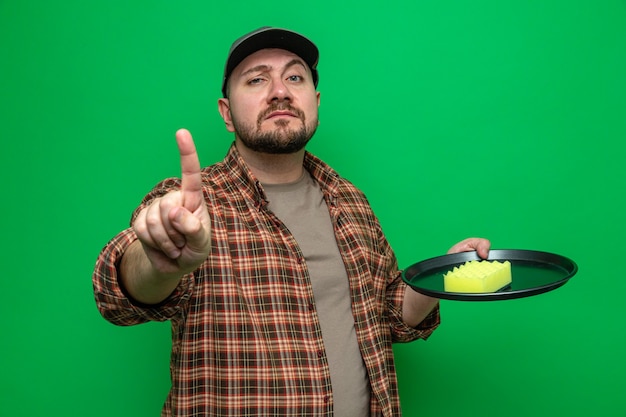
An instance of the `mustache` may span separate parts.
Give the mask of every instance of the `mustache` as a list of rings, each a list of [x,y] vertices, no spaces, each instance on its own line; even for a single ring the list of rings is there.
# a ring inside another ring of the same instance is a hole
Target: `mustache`
[[[272,103],[267,109],[260,113],[256,122],[260,125],[264,119],[265,119],[272,113],[278,111],[287,111],[292,113],[300,119],[304,121],[305,117],[304,112],[292,106],[288,103],[280,102],[282,103]]]

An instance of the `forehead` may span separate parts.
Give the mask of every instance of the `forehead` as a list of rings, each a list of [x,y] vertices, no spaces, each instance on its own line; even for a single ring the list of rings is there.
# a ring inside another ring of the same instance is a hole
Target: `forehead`
[[[283,49],[277,49],[273,48],[271,49],[262,49],[253,53],[245,58],[233,71],[233,75],[240,75],[247,70],[254,67],[262,65],[268,66],[274,68],[279,68],[288,63],[292,62],[293,60],[297,60],[301,61],[304,68],[308,70],[308,68],[303,59],[294,53]]]

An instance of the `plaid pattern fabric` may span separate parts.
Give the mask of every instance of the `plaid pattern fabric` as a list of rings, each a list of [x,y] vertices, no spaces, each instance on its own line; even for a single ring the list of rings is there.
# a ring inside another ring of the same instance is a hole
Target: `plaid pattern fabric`
[[[169,298],[157,306],[145,306],[131,300],[117,282],[118,264],[124,251],[136,238],[131,228],[124,230],[108,243],[99,256],[94,270],[93,281],[97,307],[106,319],[117,325],[132,325],[150,321],[172,320],[171,390],[163,408],[162,416],[312,416],[333,416],[333,401],[329,371],[305,260],[291,233],[266,207],[267,203],[262,187],[249,171],[235,147],[231,146],[225,160],[203,170],[204,191],[212,222],[212,252],[197,270],[187,275]],[[357,338],[371,384],[371,416],[396,416],[401,415],[391,342],[405,342],[428,337],[439,323],[439,309],[435,309],[417,328],[409,328],[401,319],[405,285],[400,278],[396,259],[364,195],[315,156],[306,153],[305,167],[320,185],[326,200],[349,280]],[[179,179],[167,179],[153,189],[133,214],[132,220],[151,200],[179,187]]]

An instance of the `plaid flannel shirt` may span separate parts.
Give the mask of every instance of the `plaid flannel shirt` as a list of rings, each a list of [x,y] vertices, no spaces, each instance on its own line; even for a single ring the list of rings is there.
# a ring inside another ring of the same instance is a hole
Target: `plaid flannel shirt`
[[[305,259],[289,230],[266,208],[267,202],[261,184],[254,178],[233,144],[222,162],[203,169],[204,194],[212,222],[212,250],[205,262],[195,271],[183,277],[177,289],[163,302],[155,306],[142,305],[129,298],[118,282],[118,266],[125,249],[137,238],[131,228],[124,230],[107,244],[97,259],[93,279],[96,302],[101,314],[113,324],[132,325],[150,321],[172,320],[171,389],[162,411],[162,416],[299,416],[333,416],[333,401],[330,376]],[[319,159],[307,152],[304,164],[323,191],[348,277],[357,339],[371,385],[371,416],[397,416],[401,414],[391,342],[405,342],[428,337],[440,322],[438,306],[417,328],[410,328],[402,320],[402,304],[405,286],[400,277],[396,259],[364,195]],[[180,179],[170,178],[160,183],[147,195],[132,216],[131,224],[139,211],[154,199],[180,186]]]

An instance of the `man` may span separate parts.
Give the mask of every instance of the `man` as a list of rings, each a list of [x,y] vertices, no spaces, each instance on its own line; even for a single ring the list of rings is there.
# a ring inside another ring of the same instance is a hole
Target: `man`
[[[114,238],[99,255],[93,278],[97,304],[104,317],[118,325],[131,325],[153,320],[171,320],[173,340],[171,363],[172,388],[163,409],[162,416],[394,416],[401,415],[391,343],[426,339],[439,323],[438,301],[408,289],[401,279],[395,257],[363,193],[304,148],[317,129],[320,94],[316,90],[318,49],[309,39],[291,31],[263,27],[235,41],[226,62],[219,109],[228,131],[235,133],[234,142],[223,162],[201,169],[190,133],[180,129],[176,135],[181,161],[182,179],[166,179],[148,194],[132,216],[131,227]],[[489,241],[475,238],[457,243],[449,252],[477,250],[480,256],[487,257]]]

